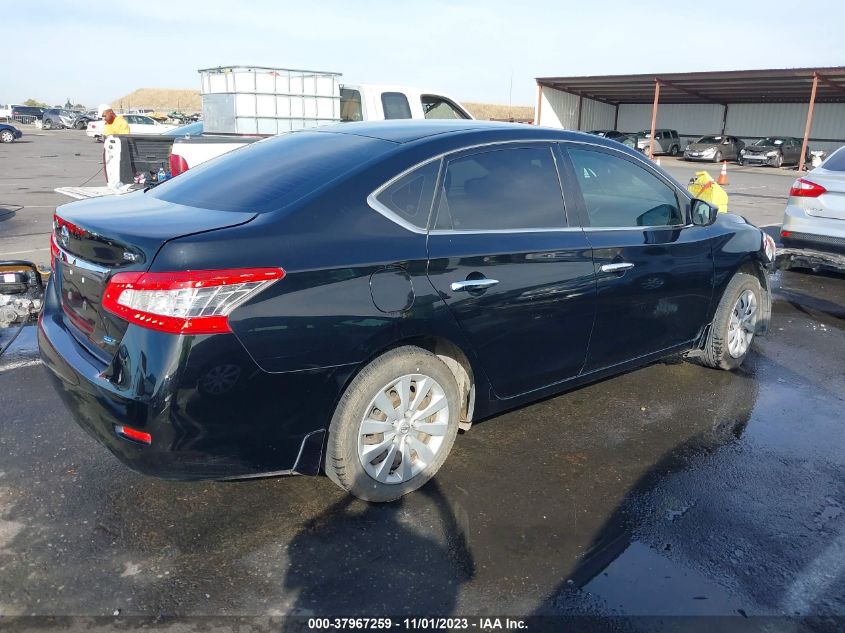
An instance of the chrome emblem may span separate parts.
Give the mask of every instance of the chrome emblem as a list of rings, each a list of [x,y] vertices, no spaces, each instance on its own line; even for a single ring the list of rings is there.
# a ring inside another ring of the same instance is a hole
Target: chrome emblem
[[[70,236],[69,231],[66,225],[61,227],[60,236],[60,241],[63,246],[66,247],[68,246]]]

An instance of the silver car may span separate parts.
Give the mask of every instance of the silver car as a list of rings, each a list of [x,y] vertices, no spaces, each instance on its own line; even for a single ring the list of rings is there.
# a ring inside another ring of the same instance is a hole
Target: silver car
[[[784,247],[778,258],[780,268],[805,267],[811,268],[828,267],[845,270],[845,147],[841,147],[832,154],[817,168],[795,181],[790,191],[781,230],[781,240]]]
[[[724,160],[735,160],[739,157],[740,151],[744,148],[745,143],[739,139],[733,136],[704,136],[687,146],[684,155],[684,160],[710,161],[718,163]]]

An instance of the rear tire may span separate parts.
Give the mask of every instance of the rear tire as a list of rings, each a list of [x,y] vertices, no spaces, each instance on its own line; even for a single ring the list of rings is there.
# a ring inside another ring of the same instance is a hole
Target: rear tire
[[[431,479],[443,464],[453,445],[457,434],[460,410],[459,390],[452,372],[436,355],[417,347],[405,346],[390,351],[375,359],[358,374],[346,389],[337,406],[329,428],[325,466],[326,475],[340,487],[361,499],[373,502],[393,501],[419,488]],[[425,417],[414,416],[427,411],[434,411]]]
[[[10,143],[14,142],[15,138],[13,132],[9,130],[2,130],[0,133],[0,142],[6,143]]]
[[[676,145],[672,145],[670,149],[670,155],[674,157],[678,155],[680,150],[678,146]]]
[[[85,130],[87,127],[87,122],[83,121],[82,121],[75,123],[75,129],[80,130]]]
[[[42,128],[45,130],[51,130],[52,128],[52,122],[49,120],[44,120],[43,123]]]
[[[762,291],[759,280],[751,274],[737,273],[730,281],[719,303],[707,338],[701,359],[704,364],[710,367],[727,370],[737,369],[746,357],[753,341],[763,304]]]

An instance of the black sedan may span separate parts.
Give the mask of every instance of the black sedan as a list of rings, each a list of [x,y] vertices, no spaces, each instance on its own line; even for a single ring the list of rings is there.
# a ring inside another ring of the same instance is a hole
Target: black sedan
[[[718,213],[636,152],[596,136],[517,125],[461,121],[348,123],[271,138],[224,156],[148,191],[71,203],[56,210],[52,246],[53,271],[39,325],[41,355],[74,418],[125,463],[144,473],[175,479],[230,479],[272,474],[326,474],[341,487],[366,500],[390,501],[425,484],[444,463],[460,428],[520,405],[682,352],[712,367],[734,369],[744,361],[753,338],[766,330],[771,308],[766,271],[775,253],[772,240],[737,216]]]
[[[12,125],[4,123],[0,123],[0,142],[5,143],[11,143],[21,138],[23,134],[19,129]]]

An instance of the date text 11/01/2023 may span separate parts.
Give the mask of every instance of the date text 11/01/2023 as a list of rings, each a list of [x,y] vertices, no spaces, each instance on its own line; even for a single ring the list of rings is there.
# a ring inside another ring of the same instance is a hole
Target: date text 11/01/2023
[[[389,630],[393,629],[408,630],[472,630],[485,631],[508,630],[527,630],[528,626],[524,620],[517,618],[484,617],[470,618],[456,617],[452,618],[422,617],[396,619],[390,618],[308,618],[308,630]]]

